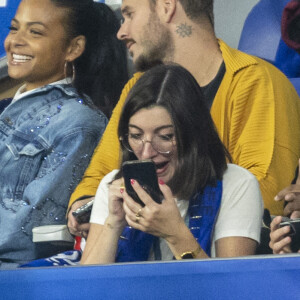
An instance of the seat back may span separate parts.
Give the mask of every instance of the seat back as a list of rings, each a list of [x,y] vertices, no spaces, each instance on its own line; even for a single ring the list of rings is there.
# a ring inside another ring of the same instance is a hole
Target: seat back
[[[294,50],[288,47],[281,39],[281,20],[283,9],[290,0],[260,0],[253,8],[248,15],[245,21],[242,31],[238,47],[239,50],[262,58],[270,62],[280,69],[286,76],[291,78],[296,77],[300,77],[300,55]]]
[[[289,78],[295,78],[300,77],[300,54],[293,49],[287,46],[287,44],[281,39],[278,47],[274,63],[274,65],[278,68]]]
[[[294,86],[300,98],[300,77],[296,77],[298,78],[289,78],[289,79]]]
[[[285,6],[290,0],[260,0],[252,9],[246,19],[242,31],[238,47],[238,49],[247,53],[260,57],[274,63],[281,36],[281,18],[282,12]]]

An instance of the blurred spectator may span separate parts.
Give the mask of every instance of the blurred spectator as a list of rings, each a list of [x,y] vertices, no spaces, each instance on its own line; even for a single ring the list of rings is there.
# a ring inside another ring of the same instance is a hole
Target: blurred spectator
[[[300,53],[300,0],[293,0],[288,3],[283,11],[282,20],[282,38],[287,45]],[[299,174],[300,159],[299,162],[297,177],[295,184],[290,185],[278,193],[275,198],[276,201],[285,201],[286,203],[284,210],[284,215],[293,219],[300,218],[300,172]],[[279,225],[282,220],[282,217],[278,216],[271,222],[270,246],[273,250],[273,253],[288,253],[292,252],[290,247],[291,241],[289,234],[292,230],[288,225],[280,229]],[[300,238],[299,234],[297,238]]]

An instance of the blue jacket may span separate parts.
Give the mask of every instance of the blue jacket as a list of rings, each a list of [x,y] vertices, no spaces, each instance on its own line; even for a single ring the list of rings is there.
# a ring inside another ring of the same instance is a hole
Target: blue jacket
[[[64,224],[67,205],[72,192],[81,179],[95,148],[107,124],[107,120],[103,113],[86,105],[76,92],[70,85],[47,85],[34,91],[30,94],[9,105],[0,115],[0,262],[21,263],[53,254],[53,249],[48,246],[35,245],[32,241],[32,227],[54,224]]]

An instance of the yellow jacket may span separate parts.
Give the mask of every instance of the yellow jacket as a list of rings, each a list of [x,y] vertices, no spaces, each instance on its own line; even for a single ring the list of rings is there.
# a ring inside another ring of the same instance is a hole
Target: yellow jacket
[[[231,48],[219,39],[220,47],[226,68],[225,74],[214,100],[211,110],[211,114],[221,139],[232,156],[233,162],[251,171],[257,178],[260,184],[265,206],[270,209],[271,214],[282,214],[282,204],[274,201],[274,197],[279,190],[290,184],[293,178],[298,159],[300,155],[300,100],[293,86],[280,71],[268,63],[256,57],[251,56]],[[119,168],[120,151],[117,133],[118,123],[122,108],[129,91],[142,74],[137,72],[132,79],[126,84],[119,101],[115,108],[101,141],[95,151],[89,166],[85,173],[84,177],[72,195],[69,205],[81,196],[88,195],[95,195],[99,183],[104,176],[113,169]]]

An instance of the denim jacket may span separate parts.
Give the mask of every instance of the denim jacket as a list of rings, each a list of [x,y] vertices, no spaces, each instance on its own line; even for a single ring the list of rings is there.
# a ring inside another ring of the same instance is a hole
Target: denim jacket
[[[38,89],[9,105],[0,115],[0,263],[21,263],[41,257],[46,257],[53,254],[51,247],[40,248],[32,242],[32,227],[57,224],[64,224],[67,205],[72,192],[81,179],[96,146],[107,124],[107,120],[103,113],[86,105],[73,88],[68,85],[57,84],[45,86]]]

